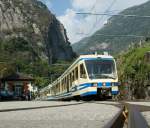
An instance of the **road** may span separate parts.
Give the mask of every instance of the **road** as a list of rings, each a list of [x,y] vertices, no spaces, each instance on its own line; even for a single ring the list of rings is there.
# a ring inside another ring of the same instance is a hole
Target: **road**
[[[112,105],[106,104],[106,102],[73,102],[47,102],[49,101],[34,102],[30,101],[32,102],[0,102],[0,110],[11,110],[7,112],[0,112],[0,128],[100,128],[107,124],[119,111],[121,109]],[[27,110],[18,110],[21,108],[30,108]],[[37,108],[38,109],[34,109],[32,108]]]

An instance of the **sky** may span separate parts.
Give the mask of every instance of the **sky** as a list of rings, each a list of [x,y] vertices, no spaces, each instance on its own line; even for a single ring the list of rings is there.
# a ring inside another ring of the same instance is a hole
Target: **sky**
[[[50,11],[54,14],[55,14],[58,19],[64,26],[67,32],[67,36],[69,37],[69,41],[72,43],[78,42],[79,41],[83,38],[91,35],[98,30],[103,27],[104,24],[106,24],[109,17],[110,16],[103,16],[83,15],[78,15],[77,12],[83,12],[102,13],[107,13],[114,14],[118,13],[126,8],[141,4],[150,0],[39,0],[46,4]]]

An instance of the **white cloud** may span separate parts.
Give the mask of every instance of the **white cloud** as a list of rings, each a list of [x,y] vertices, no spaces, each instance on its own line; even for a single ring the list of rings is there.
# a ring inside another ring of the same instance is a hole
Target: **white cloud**
[[[67,33],[69,38],[72,43],[79,41],[82,38],[86,36],[87,35],[77,34],[78,33],[82,33],[91,34],[102,27],[105,22],[106,24],[106,22],[109,17],[107,16],[90,16],[92,15],[86,16],[81,16],[76,14],[76,12],[92,12],[102,12],[114,10],[122,10],[129,7],[140,4],[149,0],[71,0],[72,4],[72,8],[70,9],[68,8],[65,13],[64,15],[58,17],[58,18],[64,25],[67,30]],[[115,1],[114,3],[112,2]]]
[[[90,7],[95,5],[93,4],[98,0],[87,0],[89,1],[85,0],[72,0],[72,5],[74,9],[78,9],[79,11],[79,9],[84,10],[89,10],[87,9],[92,8]]]
[[[58,17],[60,21],[64,24],[66,29],[67,29],[67,34],[69,38],[73,40],[77,40],[77,37],[73,36],[76,35],[76,33],[78,30],[79,29],[78,24],[80,24],[80,22],[81,21],[77,20],[75,11],[71,9],[67,9],[65,15],[63,16]]]

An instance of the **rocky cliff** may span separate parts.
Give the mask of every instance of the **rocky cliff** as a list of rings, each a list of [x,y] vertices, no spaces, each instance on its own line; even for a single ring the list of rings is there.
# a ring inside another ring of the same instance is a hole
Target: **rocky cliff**
[[[7,41],[7,47],[12,40],[20,39],[24,41],[22,42],[26,42],[28,49],[33,52],[31,53],[34,59],[35,58],[40,58],[40,59],[48,61],[50,63],[54,62],[57,60],[68,60],[72,59],[75,55],[75,53],[73,52],[67,37],[66,32],[66,31],[63,26],[56,18],[47,8],[45,5],[40,2],[36,0],[0,0],[0,36],[1,48],[2,46],[2,41],[5,46]],[[15,51],[17,49],[14,49],[14,53]]]

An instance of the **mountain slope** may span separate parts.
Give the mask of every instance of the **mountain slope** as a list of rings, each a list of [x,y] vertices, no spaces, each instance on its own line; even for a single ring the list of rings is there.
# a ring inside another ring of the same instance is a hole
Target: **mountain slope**
[[[11,48],[11,40],[18,40],[18,38],[22,40],[27,43],[26,44],[31,55],[32,54],[33,58],[39,58],[43,60],[45,60],[51,63],[57,60],[70,60],[75,55],[73,52],[67,37],[66,35],[66,31],[63,26],[56,18],[47,8],[45,5],[40,2],[36,0],[0,0],[0,37],[1,49],[5,49],[6,45],[7,45]],[[15,52],[13,48],[11,49]],[[18,44],[19,46],[19,41]]]
[[[58,62],[65,63],[71,60],[75,57],[75,53],[73,52],[67,37],[66,32],[63,26],[56,18],[47,8],[45,5],[37,0],[0,0],[0,78],[8,75],[15,72],[19,72],[32,75],[36,79],[35,82],[36,85],[43,86],[50,84],[50,74],[53,79],[55,78],[53,76],[57,77],[56,72],[59,76],[65,70],[66,66],[56,66],[51,64]]]
[[[119,16],[112,16],[108,21],[108,22],[104,27],[93,34],[92,36],[82,40],[80,42],[73,44],[73,48],[77,53],[81,53],[97,51],[106,51],[106,50],[112,53],[117,53],[128,48],[128,47],[131,43],[136,43],[140,41],[141,39],[141,38],[117,36],[103,36],[106,35],[143,35],[146,37],[148,37],[150,33],[150,18],[131,17]],[[146,3],[141,5],[130,8],[123,11],[119,14],[139,15],[141,16],[146,15],[150,15],[150,1]],[[84,45],[83,43],[84,41]]]

